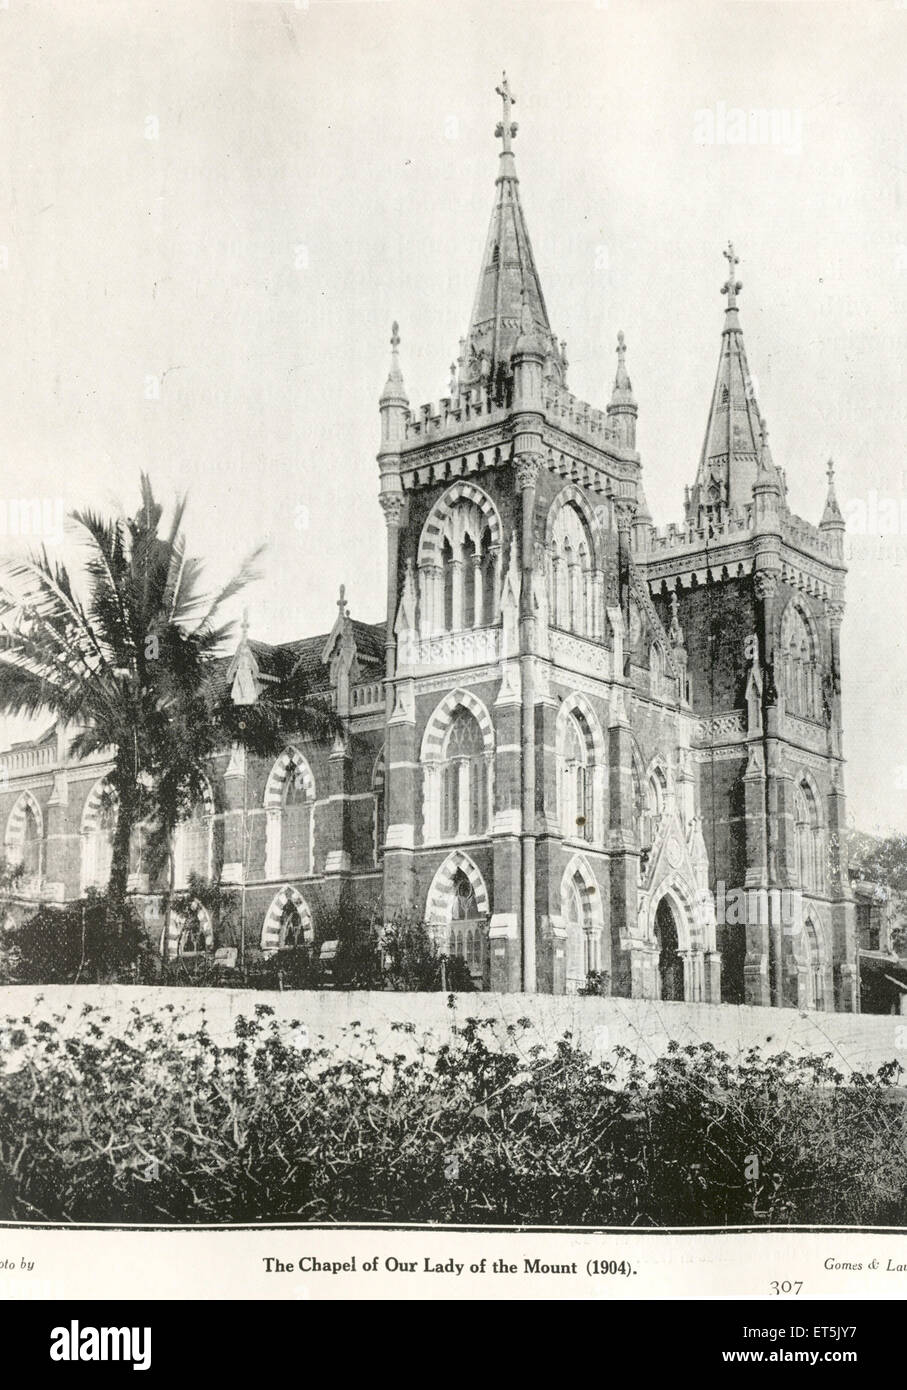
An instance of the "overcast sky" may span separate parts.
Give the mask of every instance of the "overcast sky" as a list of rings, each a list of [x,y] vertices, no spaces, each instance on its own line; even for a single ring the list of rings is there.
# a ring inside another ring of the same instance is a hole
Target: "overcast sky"
[[[390,321],[400,320],[404,377],[414,405],[441,396],[470,310],[494,189],[499,72],[506,66],[517,98],[516,167],[553,329],[567,341],[572,390],[596,404],[608,403],[618,328],[626,332],[648,499],[658,525],[680,517],[683,484],[694,480],[719,348],[726,240],[736,241],[745,343],[776,461],[787,470],[793,510],[817,522],[824,502],[826,458],[835,456],[842,507],[872,534],[854,537],[843,640],[849,808],[860,827],[907,826],[907,473],[903,363],[907,346],[907,2],[603,0],[460,0],[300,0],[0,1],[0,458],[0,544],[11,547],[15,499],[134,508],[142,468],[164,498],[189,490],[188,538],[216,581],[258,542],[267,542],[266,577],[248,593],[253,635],[275,641],[330,629],[339,584],[345,581],[354,617],[381,619],[385,532],[377,500],[378,395],[387,372]],[[739,111],[764,113],[742,140]]]

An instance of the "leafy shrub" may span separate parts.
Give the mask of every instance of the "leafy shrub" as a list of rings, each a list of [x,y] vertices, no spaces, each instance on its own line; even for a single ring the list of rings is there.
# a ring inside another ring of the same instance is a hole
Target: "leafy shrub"
[[[184,1032],[172,1006],[161,1015],[143,1015],[136,1006],[119,1034],[99,1010],[86,1004],[79,1019],[7,1020],[0,1032],[0,1055],[7,1065],[0,1086],[0,1218],[11,1220],[150,1222],[387,1221],[565,1225],[906,1224],[907,1164],[903,1097],[893,1092],[894,1062],[873,1074],[843,1077],[826,1057],[763,1056],[755,1049],[736,1062],[709,1044],[672,1048],[650,1067],[619,1047],[608,1061],[594,1062],[566,1035],[550,1050],[530,1041],[526,1019],[498,1034],[490,1022],[468,1019],[440,1051],[379,1052],[372,1032],[354,1025],[342,1049],[316,1045],[298,1024],[278,1025],[266,1004],[237,1021],[232,1046],[220,1047],[202,1027]]]
[[[43,905],[21,925],[0,930],[0,949],[7,960],[9,977],[21,983],[40,983],[101,982],[142,978],[147,971],[151,947],[135,913],[128,904],[113,910],[103,895],[90,892],[84,900],[61,907]]]

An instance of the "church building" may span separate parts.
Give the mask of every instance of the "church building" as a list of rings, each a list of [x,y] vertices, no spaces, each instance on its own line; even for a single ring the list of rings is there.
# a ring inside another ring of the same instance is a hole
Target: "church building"
[[[393,325],[389,376],[380,397],[379,497],[386,533],[387,584],[385,620],[371,625],[351,618],[343,592],[331,632],[287,644],[317,691],[343,716],[348,734],[327,746],[293,742],[272,765],[226,748],[211,771],[209,794],[177,835],[176,886],[198,873],[239,893],[242,915],[228,930],[203,913],[201,939],[174,918],[167,953],[235,944],[261,952],[330,935],[340,909],[405,911],[427,922],[443,949],[465,957],[477,987],[495,991],[598,992],[629,997],[854,1011],[860,1009],[855,910],[840,833],[845,824],[839,638],[844,596],[843,524],[829,464],[826,502],[818,526],[791,514],[784,470],[774,463],[747,362],[738,308],[737,257],[728,246],[724,318],[702,453],[677,523],[656,529],[646,502],[625,336],[618,334],[613,390],[602,408],[579,400],[569,391],[567,355],[550,322],[523,212],[513,150],[515,99],[504,77],[494,200],[473,308],[445,398],[412,406],[403,381],[400,333]],[[26,866],[23,893],[41,901],[66,902],[106,879],[113,812],[104,793],[106,760],[70,761],[64,731],[54,728],[5,754],[0,816],[8,859]],[[227,673],[236,699],[255,700],[275,651],[244,633]],[[158,900],[137,846],[131,889],[148,904]]]

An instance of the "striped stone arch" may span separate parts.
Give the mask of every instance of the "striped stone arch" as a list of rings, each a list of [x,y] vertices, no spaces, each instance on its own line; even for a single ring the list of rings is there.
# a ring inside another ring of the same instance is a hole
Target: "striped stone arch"
[[[285,885],[274,897],[264,918],[261,937],[261,950],[270,953],[279,949],[281,920],[283,910],[288,902],[292,902],[298,911],[302,923],[304,938],[309,945],[314,941],[314,930],[312,914],[308,904],[300,892],[291,885]]]
[[[16,857],[21,855],[24,839],[26,809],[30,810],[36,822],[39,841],[44,839],[44,825],[42,812],[38,802],[30,791],[23,790],[14,804],[7,821],[5,836],[5,851],[9,862],[18,862]]]
[[[554,537],[554,529],[558,516],[565,506],[572,505],[579,511],[589,529],[593,547],[593,560],[596,567],[603,567],[604,562],[603,539],[603,528],[599,520],[581,489],[574,482],[567,482],[551,501],[546,518],[545,533],[546,550],[550,552]]]
[[[429,889],[426,901],[426,921],[433,926],[446,926],[450,923],[452,900],[455,892],[454,879],[457,871],[461,871],[467,878],[474,893],[479,911],[482,916],[489,916],[491,912],[490,900],[483,876],[470,856],[459,850],[455,850],[448,855],[436,872]]]
[[[273,765],[267,780],[264,796],[264,808],[269,809],[279,809],[283,804],[286,785],[291,777],[296,776],[300,778],[305,789],[307,800],[314,801],[316,794],[315,784],[311,769],[306,759],[298,749],[292,746],[284,751]]]
[[[582,854],[576,853],[570,859],[563,873],[561,881],[561,903],[568,889],[573,885],[581,886],[585,925],[590,929],[601,929],[604,924],[602,892],[588,862]]]
[[[782,647],[789,638],[791,628],[799,616],[808,632],[814,647],[814,656],[818,660],[824,657],[824,646],[821,629],[816,617],[807,604],[800,597],[798,593],[790,598],[777,619],[777,630],[778,642]]]
[[[459,481],[447,489],[432,509],[422,529],[418,552],[418,564],[428,566],[440,565],[442,561],[441,548],[445,527],[458,503],[465,500],[476,506],[482,514],[491,533],[492,546],[500,547],[502,536],[501,523],[496,507],[486,492],[475,484],[467,481]]]
[[[98,779],[93,786],[85,802],[82,813],[80,830],[83,835],[93,834],[100,829],[101,815],[105,798],[108,793],[111,797],[111,804],[115,810],[118,802],[114,791],[113,793],[109,777],[105,776]]]
[[[663,899],[667,899],[672,908],[678,943],[678,951],[700,950],[713,944],[705,939],[697,910],[697,894],[694,886],[688,883],[682,876],[675,872],[662,881],[650,897],[646,914],[645,935],[652,944],[656,941],[655,928],[657,910]]]
[[[606,751],[604,737],[599,719],[587,697],[582,693],[574,691],[563,700],[557,714],[556,720],[557,746],[560,746],[560,739],[564,732],[567,721],[575,710],[582,715],[589,729],[593,744],[594,760],[597,764],[603,764],[606,760]]]
[[[470,691],[458,688],[449,693],[434,709],[425,728],[421,745],[420,760],[424,763],[437,762],[442,758],[445,739],[457,708],[464,707],[475,717],[482,733],[485,752],[492,753],[494,749],[494,730],[487,708],[481,700]]]
[[[160,949],[161,956],[165,955],[165,936],[166,938],[166,958],[173,961],[181,954],[186,926],[186,919],[184,913],[174,910],[170,914],[169,931],[166,921],[162,931]],[[197,918],[204,940],[206,951],[214,951],[214,937],[213,926],[209,912],[203,905],[199,905]]]

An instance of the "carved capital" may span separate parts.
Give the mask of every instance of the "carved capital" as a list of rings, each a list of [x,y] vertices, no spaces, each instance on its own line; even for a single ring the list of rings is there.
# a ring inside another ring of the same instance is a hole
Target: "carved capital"
[[[402,494],[394,492],[379,495],[379,501],[385,516],[386,526],[400,528],[405,499]]]
[[[525,454],[517,457],[515,461],[515,474],[519,491],[524,491],[535,487],[542,465],[542,459],[540,455],[534,454]]]
[[[844,616],[845,606],[843,602],[839,601],[829,601],[827,604],[827,611],[830,624],[834,627],[840,627]]]
[[[778,577],[776,572],[772,570],[759,570],[754,573],[754,585],[757,596],[761,601],[773,598],[777,592],[778,582]]]
[[[613,504],[615,517],[619,531],[627,531],[631,529],[637,510],[637,504],[633,499],[625,498],[615,498]]]

